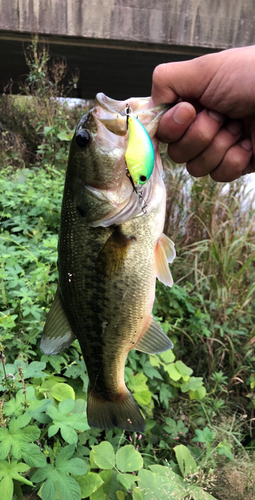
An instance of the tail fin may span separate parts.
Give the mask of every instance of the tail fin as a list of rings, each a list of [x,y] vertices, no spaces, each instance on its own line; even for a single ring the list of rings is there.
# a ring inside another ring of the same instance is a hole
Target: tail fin
[[[115,427],[132,432],[145,432],[145,422],[133,397],[129,391],[126,392],[125,396],[116,401],[105,400],[92,391],[88,391],[87,408],[88,424],[92,427],[108,430]]]

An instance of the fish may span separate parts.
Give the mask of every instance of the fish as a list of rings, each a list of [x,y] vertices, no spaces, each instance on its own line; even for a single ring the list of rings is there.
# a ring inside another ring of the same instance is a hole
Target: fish
[[[172,286],[173,281],[169,265],[175,257],[174,243],[163,232],[165,216],[166,196],[163,170],[156,133],[159,120],[166,109],[164,105],[153,107],[149,98],[131,98],[120,102],[98,92],[94,108],[81,118],[71,142],[62,204],[58,248],[58,267],[59,277],[57,291],[42,333],[41,348],[45,354],[56,354],[67,348],[74,340],[78,338],[88,373],[87,412],[88,424],[92,427],[108,430],[116,427],[131,432],[145,432],[145,420],[134,398],[126,386],[124,379],[125,361],[130,350],[134,349],[146,353],[158,353],[173,348],[172,342],[152,316],[152,308],[154,304],[156,277],[168,286]],[[137,202],[137,189],[130,177],[125,157],[131,139],[126,110],[129,106],[129,117],[137,119],[142,126],[132,138],[140,146],[133,148],[134,154],[148,160],[151,171],[146,183],[139,187],[139,196]],[[139,130],[150,139],[153,149],[154,165],[151,169],[150,160],[140,150],[143,146]]]

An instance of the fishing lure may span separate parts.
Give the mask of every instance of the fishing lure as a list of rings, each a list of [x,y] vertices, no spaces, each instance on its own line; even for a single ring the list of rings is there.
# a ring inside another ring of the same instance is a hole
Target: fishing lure
[[[142,123],[135,117],[130,115],[131,108],[127,104],[126,110],[127,120],[127,124],[129,131],[129,136],[127,149],[125,155],[125,159],[128,171],[133,182],[135,188],[146,183],[150,177],[152,173],[154,165],[155,157],[153,145],[150,137]]]

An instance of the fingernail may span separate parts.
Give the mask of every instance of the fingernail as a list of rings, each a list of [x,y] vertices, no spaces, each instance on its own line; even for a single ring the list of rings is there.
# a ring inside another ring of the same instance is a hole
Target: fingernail
[[[242,126],[239,122],[229,122],[227,125],[228,132],[229,130],[233,135],[237,135],[241,130]]]
[[[241,147],[245,148],[244,149],[248,151],[252,150],[252,144],[250,140],[249,139],[245,139],[240,142]]]
[[[190,107],[179,105],[173,115],[173,119],[177,124],[182,125],[183,125],[189,121],[190,121],[191,117],[191,112]]]
[[[223,116],[222,114],[212,110],[209,110],[208,113],[210,117],[219,122],[222,122],[223,120]]]

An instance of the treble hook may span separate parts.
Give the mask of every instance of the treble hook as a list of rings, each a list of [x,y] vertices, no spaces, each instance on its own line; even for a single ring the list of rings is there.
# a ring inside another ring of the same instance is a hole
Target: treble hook
[[[126,117],[126,121],[127,131],[128,129],[128,120],[130,115],[132,111],[132,110],[128,103],[127,102],[125,110]]]
[[[146,204],[142,206],[143,193],[141,185],[135,185],[126,163],[126,174],[130,181],[133,187],[133,192],[134,190],[137,196],[137,201],[138,207],[140,207],[144,215],[145,214],[147,213],[146,209],[147,205]],[[126,117],[127,131],[128,129],[128,122],[130,115],[132,112],[132,110],[128,103],[126,104],[125,113]]]

